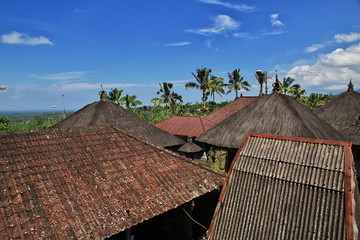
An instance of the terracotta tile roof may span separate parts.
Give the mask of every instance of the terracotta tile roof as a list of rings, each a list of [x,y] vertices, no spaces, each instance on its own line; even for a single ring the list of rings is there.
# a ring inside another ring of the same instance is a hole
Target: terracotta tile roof
[[[216,171],[143,140],[114,127],[106,126],[54,129],[41,131],[0,134],[0,239],[24,238],[29,239],[51,238],[58,239],[82,238],[89,239],[101,239],[111,236],[139,223],[165,212],[215,189],[222,185],[224,180],[223,176]]]
[[[238,111],[259,98],[260,97],[241,97],[237,99],[221,108],[205,117],[205,119],[209,120],[217,124],[218,123],[227,118]]]
[[[190,136],[197,137],[203,132],[216,125],[212,121],[205,119],[201,117],[183,116],[173,116],[163,121],[156,124],[155,126],[174,135]]]
[[[220,203],[209,231],[209,239],[345,239],[356,239],[357,230],[354,205],[360,205],[354,199],[354,191],[357,187],[353,179],[352,165],[351,144],[347,142],[339,142],[255,134],[249,134],[239,150],[229,173],[224,187],[220,197]]]

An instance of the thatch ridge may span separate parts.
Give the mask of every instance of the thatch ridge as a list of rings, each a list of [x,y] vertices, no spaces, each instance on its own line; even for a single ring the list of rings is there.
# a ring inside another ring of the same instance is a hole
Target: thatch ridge
[[[87,105],[67,118],[53,126],[53,128],[66,128],[86,126],[113,125],[150,142],[162,147],[169,147],[183,144],[184,141],[158,128],[118,105],[109,101],[98,101]]]
[[[326,123],[322,121],[319,117],[300,103],[286,95],[280,94],[271,94],[263,97],[245,107],[202,134],[195,140],[219,147],[232,148],[238,149],[248,132],[279,135],[297,137],[312,138],[328,140],[346,140],[342,134]]]

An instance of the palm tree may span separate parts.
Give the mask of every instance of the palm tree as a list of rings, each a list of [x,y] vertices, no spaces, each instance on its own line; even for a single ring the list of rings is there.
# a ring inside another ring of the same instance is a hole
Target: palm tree
[[[236,100],[238,97],[238,91],[242,90],[242,89],[246,91],[250,91],[249,87],[251,87],[249,83],[247,81],[243,81],[243,78],[240,73],[240,67],[239,69],[235,69],[233,72],[229,73],[228,74],[229,79],[228,90],[227,94],[234,90],[236,95]]]
[[[225,80],[221,77],[211,76],[210,79],[209,88],[210,92],[210,96],[213,98],[213,102],[215,102],[215,94],[217,94],[221,97],[223,96],[221,95],[226,93],[225,92],[223,88],[225,85],[223,81]]]
[[[305,89],[301,89],[301,86],[298,84],[294,84],[290,87],[289,92],[290,96],[297,100],[298,101],[302,103],[306,102],[304,97],[306,93]]]
[[[267,79],[271,79],[272,78],[267,76],[267,72],[262,72],[261,70],[257,70],[255,75],[255,72],[254,74],[257,80],[260,85],[260,89],[259,96],[262,96],[263,94],[263,84],[266,83]],[[267,88],[266,86],[266,90],[267,91]],[[266,94],[268,93],[266,92]]]
[[[173,91],[171,91],[173,84],[171,83],[163,82],[162,86],[159,82],[160,89],[157,93],[158,96],[160,93],[160,98],[154,98],[150,101],[152,101],[154,105],[158,105],[165,104],[166,109],[170,108],[168,107],[170,106],[172,113],[175,114],[176,109],[179,104],[178,101],[180,102],[184,102],[182,100],[182,96],[179,95]]]
[[[294,83],[295,79],[294,79],[290,77],[285,78],[285,76],[283,79],[282,88],[285,95],[287,95],[287,92],[290,91],[291,88],[293,83]]]
[[[197,75],[195,75],[192,71],[192,75],[195,77],[196,81],[197,82],[189,82],[185,84],[185,89],[192,88],[200,89],[202,92],[202,99],[203,109],[205,112],[206,106],[205,104],[210,94],[210,79],[209,81],[210,74],[212,70],[205,67],[204,67],[200,69],[198,68],[196,69],[197,73]]]
[[[321,106],[335,97],[333,94],[326,94],[312,93],[308,96],[310,97],[305,97],[304,105],[310,109],[314,111]]]
[[[121,95],[123,91],[124,90],[118,90],[117,88],[113,89],[111,87],[111,90],[106,97],[106,99],[119,105],[120,105],[120,101]]]
[[[126,109],[128,109],[134,107],[135,107],[142,104],[142,102],[141,101],[136,99],[137,98],[136,95],[133,95],[131,96],[127,94],[125,96],[120,99],[120,104],[126,107]]]

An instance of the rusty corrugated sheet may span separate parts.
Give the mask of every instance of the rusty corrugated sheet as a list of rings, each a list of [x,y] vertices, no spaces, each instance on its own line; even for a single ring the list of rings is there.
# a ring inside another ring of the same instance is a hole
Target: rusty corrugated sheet
[[[351,165],[351,143],[287,137],[283,137],[271,135],[249,134],[239,151],[228,175],[209,233],[208,239],[357,239],[357,228],[354,217],[354,198],[351,186],[353,192],[355,185]],[[344,181],[346,175],[348,180]]]
[[[217,188],[223,184],[223,178],[221,174],[209,168],[150,143],[114,127],[97,126],[68,129],[55,129],[43,131],[11,133],[0,135],[0,239],[13,239],[17,238],[34,239],[68,239],[72,238],[103,239],[185,203]]]
[[[183,116],[173,116],[163,121],[156,124],[155,126],[174,135],[190,136],[197,137],[203,132],[216,125],[212,121],[205,119],[201,117]]]
[[[245,107],[251,103],[259,98],[260,97],[241,97],[237,99],[221,108],[205,117],[205,119],[209,120],[217,124],[218,123],[227,118],[241,109]]]

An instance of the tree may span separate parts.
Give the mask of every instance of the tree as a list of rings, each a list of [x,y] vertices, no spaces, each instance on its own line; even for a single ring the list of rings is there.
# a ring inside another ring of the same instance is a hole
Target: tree
[[[179,104],[183,102],[182,100],[182,96],[179,95],[173,91],[171,91],[173,84],[171,83],[163,82],[163,84],[160,84],[159,82],[160,89],[157,93],[157,95],[160,95],[160,98],[154,98],[151,100],[155,106],[157,103],[158,105],[165,104],[166,109],[170,108],[173,114],[177,113],[176,112],[176,110]]]
[[[262,72],[261,70],[257,70],[254,74],[257,80],[260,85],[260,89],[259,96],[262,96],[263,94],[263,84],[266,83],[267,79],[271,79],[272,78],[267,76],[267,72]],[[267,91],[267,87],[266,90]],[[267,94],[267,92],[265,93]]]
[[[305,99],[304,97],[306,93],[307,92],[303,89],[300,88],[302,87],[298,84],[293,84],[289,90],[289,92],[290,96],[297,100],[298,101],[302,103],[304,103]]]
[[[294,83],[295,79],[294,79],[290,77],[285,78],[285,77],[283,78],[282,89],[285,95],[287,95],[287,92],[290,91],[291,88],[293,83]]]
[[[206,110],[206,106],[205,104],[210,94],[210,79],[209,81],[210,74],[212,70],[205,67],[204,67],[200,69],[198,68],[196,69],[197,73],[197,75],[195,75],[192,71],[192,74],[196,80],[196,82],[189,82],[185,84],[185,89],[192,88],[200,89],[202,92],[202,107],[205,112]]]
[[[120,105],[121,93],[122,95],[123,90],[118,90],[117,88],[113,89],[111,87],[111,90],[106,97],[106,99],[119,105]]]
[[[0,132],[3,131],[5,132],[10,130],[10,120],[6,117],[0,117]]]
[[[210,78],[209,88],[210,92],[210,96],[213,98],[213,102],[215,102],[215,94],[218,94],[221,98],[223,93],[224,95],[225,93],[225,92],[223,88],[225,85],[223,81],[224,81],[224,79],[220,77],[212,76]]]
[[[133,95],[131,96],[127,94],[125,96],[120,99],[120,104],[126,107],[126,109],[131,109],[129,108],[135,107],[142,104],[142,102],[141,101],[136,99],[137,98],[136,95]]]
[[[305,97],[304,105],[313,111],[317,109],[321,106],[335,97],[333,94],[326,94],[312,93],[308,96],[310,97]]]
[[[244,80],[240,73],[240,67],[239,69],[235,69],[233,72],[229,73],[228,74],[229,79],[228,90],[227,94],[234,90],[235,92],[236,97],[234,98],[237,99],[238,97],[238,91],[242,90],[242,89],[246,91],[250,91],[249,87],[251,87],[249,83],[246,81],[242,81]]]

